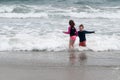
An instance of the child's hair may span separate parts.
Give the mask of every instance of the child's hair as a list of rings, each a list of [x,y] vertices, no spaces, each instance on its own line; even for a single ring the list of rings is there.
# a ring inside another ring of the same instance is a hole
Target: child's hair
[[[69,25],[74,26],[75,24],[73,20],[69,20]]]
[[[82,24],[78,27],[80,27],[84,28],[84,25]]]

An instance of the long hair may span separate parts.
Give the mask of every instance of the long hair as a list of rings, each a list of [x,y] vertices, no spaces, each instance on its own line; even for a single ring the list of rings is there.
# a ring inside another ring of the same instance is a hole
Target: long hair
[[[73,20],[69,20],[69,24],[72,28],[73,26],[74,28],[75,24]]]

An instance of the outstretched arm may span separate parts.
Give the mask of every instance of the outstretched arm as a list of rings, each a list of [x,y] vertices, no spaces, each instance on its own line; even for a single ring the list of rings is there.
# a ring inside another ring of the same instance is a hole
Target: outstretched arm
[[[68,31],[67,32],[63,31],[63,33],[68,34],[70,34],[70,27],[68,27]]]
[[[85,31],[86,35],[87,34],[95,33],[95,31]]]

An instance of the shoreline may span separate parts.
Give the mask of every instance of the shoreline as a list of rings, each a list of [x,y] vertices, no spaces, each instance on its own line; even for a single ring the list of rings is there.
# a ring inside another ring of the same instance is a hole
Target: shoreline
[[[0,80],[40,80],[74,80],[72,79],[79,80],[118,80],[120,79],[119,74],[120,76],[120,59],[118,55],[120,55],[119,52],[97,52],[88,52],[85,51],[81,52],[47,52],[49,53],[41,52],[0,52]]]
[[[58,52],[40,52],[18,51],[12,51],[10,52],[0,52],[0,64],[3,63],[13,63],[18,64],[16,63],[25,64],[32,64],[32,63],[39,66],[39,64],[46,63],[55,64],[59,65],[57,64],[63,64],[65,65],[71,63],[75,66],[80,66],[79,64],[83,63],[87,66],[120,66],[120,62],[119,64],[120,59],[119,56],[120,56],[120,52],[118,51],[103,52],[99,52],[85,51],[74,51]]]

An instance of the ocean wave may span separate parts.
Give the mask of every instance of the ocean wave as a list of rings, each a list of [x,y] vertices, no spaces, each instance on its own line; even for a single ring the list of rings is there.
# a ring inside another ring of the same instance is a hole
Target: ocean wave
[[[88,0],[84,1],[78,1],[73,3],[75,4],[79,4],[83,5],[84,3],[84,5],[91,4],[102,4],[106,2],[105,0],[99,1],[101,0]]]
[[[29,13],[34,11],[35,10],[34,6],[26,5],[0,5],[0,13]]]
[[[106,13],[90,13],[82,12],[78,13],[74,12],[68,13],[59,13],[51,14],[53,13],[48,13],[42,12],[44,13],[24,13],[26,14],[21,13],[17,14],[19,13],[2,13],[0,14],[0,18],[49,18],[53,17],[64,18],[62,17],[66,18],[64,17],[75,18],[103,18],[114,19],[112,18],[116,19],[120,19],[120,12],[116,13],[110,13],[112,14]]]
[[[43,36],[33,36],[29,34],[22,33],[18,33],[20,34],[17,34],[13,37],[8,37],[8,36],[6,37],[1,35],[0,42],[1,43],[0,46],[0,51],[67,51],[68,49],[68,38],[69,40],[68,36],[66,36],[61,33],[58,34],[54,33],[50,33]],[[91,38],[88,34],[87,39],[87,46],[86,48],[80,47],[78,46],[79,42],[79,41],[78,37],[75,44],[75,50],[80,51],[88,50],[95,51],[105,51],[116,50],[120,50],[120,44],[119,46],[120,41],[120,37],[116,35],[109,36],[107,35],[103,35],[93,34]],[[48,36],[51,35],[51,37]]]
[[[65,17],[86,18],[120,18],[120,12],[119,8],[120,8],[119,6],[115,7],[108,7],[102,8],[104,7],[92,7],[87,5],[78,7],[67,7],[63,9],[63,8],[52,7],[51,5],[47,6],[42,6],[26,5],[13,5],[9,6],[5,5],[1,5],[0,8],[0,17],[3,18],[42,18],[40,17],[45,18],[49,18],[58,16],[59,17],[63,17],[61,18]]]
[[[6,13],[2,13],[4,14],[0,14],[0,18],[48,18],[48,14],[46,13],[29,13],[25,14],[21,13],[17,14],[18,13],[8,13],[10,14]]]

